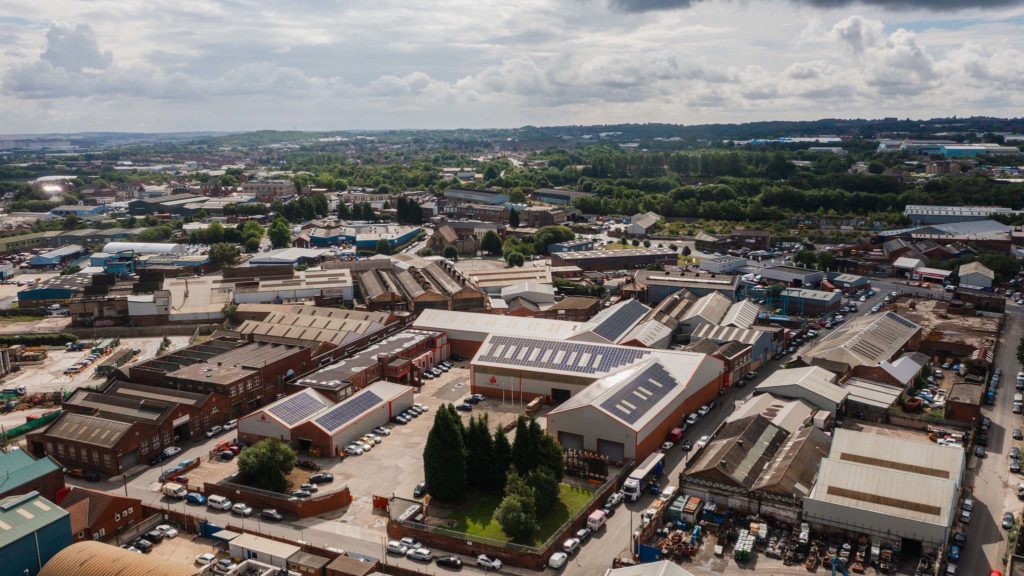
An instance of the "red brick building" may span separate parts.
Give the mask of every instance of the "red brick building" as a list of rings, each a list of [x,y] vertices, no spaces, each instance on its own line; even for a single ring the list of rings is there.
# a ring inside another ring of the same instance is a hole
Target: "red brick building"
[[[121,533],[132,528],[144,519],[141,500],[82,488],[75,488],[59,503],[70,515],[72,537],[75,542],[86,540],[108,540]]]

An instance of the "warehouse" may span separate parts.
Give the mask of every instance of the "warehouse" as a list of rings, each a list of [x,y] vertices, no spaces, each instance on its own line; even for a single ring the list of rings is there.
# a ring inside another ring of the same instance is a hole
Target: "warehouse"
[[[906,553],[933,552],[946,546],[957,511],[957,501],[965,469],[965,454],[963,450],[933,443],[842,429],[836,429],[829,456],[822,461],[817,481],[810,495],[804,501],[803,517],[817,530],[854,536],[866,534],[875,542],[887,543]]]
[[[564,448],[584,449],[600,453],[617,463],[642,459],[659,448],[668,432],[690,413],[716,397],[721,387],[723,368],[721,362],[707,355],[677,352],[669,354],[648,354],[620,368],[612,368],[607,375],[597,379],[550,412],[547,417],[547,429]],[[579,362],[572,362],[577,353],[571,351],[565,362],[550,369],[569,372],[578,371]],[[598,363],[604,355],[614,355],[613,349],[583,350],[580,358],[587,359],[594,353]],[[544,346],[538,340],[525,345],[524,349],[541,350]]]
[[[70,513],[34,491],[23,494],[10,496],[0,500],[0,556],[4,560],[0,573],[6,576],[34,576],[40,573],[46,563],[72,543]],[[79,574],[72,570],[61,574]]]
[[[653,231],[656,226],[662,219],[659,214],[652,212],[647,212],[634,215],[630,218],[630,222],[625,229],[626,233],[636,236],[643,236],[648,234]]]
[[[136,255],[159,254],[183,254],[187,251],[184,245],[171,243],[131,242],[109,242],[103,246],[102,252],[109,254],[116,254],[123,251],[133,251]]]
[[[679,321],[679,330],[682,335],[689,336],[699,325],[717,325],[721,323],[733,303],[731,299],[717,292],[711,292],[693,303]]]
[[[837,312],[842,305],[842,293],[800,288],[787,288],[780,293],[778,304],[784,314],[799,316],[818,316]]]
[[[704,296],[712,292],[718,292],[734,301],[738,298],[739,276],[723,275],[684,269],[674,271],[667,269],[663,271],[640,270],[634,274],[633,281],[627,288],[635,292],[638,299],[651,305],[657,304],[666,298],[684,289],[699,297]]]
[[[749,266],[746,268],[746,272],[760,275],[765,281],[781,283],[788,286],[799,287],[815,287],[819,285],[825,277],[824,272],[799,267],[780,265],[778,266],[759,267]]]
[[[696,369],[695,364],[703,361],[705,355],[685,352],[629,347],[609,344],[568,341],[525,336],[490,335],[472,361],[470,381],[474,392],[496,397],[526,401],[539,397],[556,404],[566,401],[600,379],[652,358],[657,358],[674,370]],[[724,369],[720,361],[713,360],[716,371],[714,386],[717,395]],[[698,388],[711,383],[701,381]]]
[[[769,393],[781,397],[802,400],[820,409],[829,411],[834,417],[849,393],[837,384],[837,375],[820,367],[812,366],[797,368],[776,370],[756,387],[755,393]]]
[[[562,242],[549,244],[547,247],[549,253],[576,252],[590,251],[593,250],[595,245],[593,240],[582,238]]]
[[[291,248],[283,248],[257,254],[247,261],[248,266],[289,265],[295,267],[301,265],[313,265],[317,263],[322,259],[330,255],[330,251],[319,249]]]
[[[23,309],[38,308],[43,308],[53,304],[63,304],[69,302],[75,295],[83,293],[86,287],[92,284],[92,275],[84,272],[74,274],[55,276],[45,280],[40,283],[17,292],[18,300],[18,307]]]
[[[740,268],[747,265],[748,261],[746,258],[730,256],[731,255],[716,256],[706,257],[702,259],[699,265],[701,270],[716,274],[734,274],[738,272]]]
[[[294,426],[291,432],[292,440],[300,450],[323,455],[339,455],[349,443],[367,433],[372,432],[373,428],[387,424],[392,417],[408,409],[413,403],[413,388],[385,381],[381,381],[373,384],[351,396]]]
[[[613,251],[599,250],[576,252],[559,252],[551,255],[551,266],[558,266],[575,265],[583,270],[594,271],[626,270],[658,265],[675,265],[678,261],[678,255],[675,251],[665,248],[643,248],[639,249],[617,250]]]
[[[961,265],[959,269],[959,287],[979,289],[991,289],[995,281],[995,275],[993,271],[979,262],[975,261],[967,264]]]
[[[264,278],[236,283],[233,294],[234,303],[285,303],[311,300],[319,304],[328,301],[352,302],[355,291],[351,271],[342,269],[334,270],[318,270],[296,271],[293,277],[285,279],[273,278]]]
[[[82,255],[85,251],[83,247],[79,245],[72,244],[45,253],[32,256],[29,260],[29,265],[34,268],[63,268]]]
[[[867,277],[853,274],[834,274],[829,281],[836,288],[846,291],[855,291],[870,288],[870,281]]]
[[[799,361],[805,365],[820,366],[832,372],[843,375],[860,367],[874,368],[885,362],[891,362],[903,351],[914,348],[921,337],[921,327],[891,311],[883,314],[857,317],[816,342],[800,355]]]
[[[498,335],[530,337],[538,335],[553,339],[566,340],[575,334],[581,327],[582,323],[546,319],[508,316],[457,311],[426,309],[413,323],[413,328],[447,332],[450,352],[468,358],[476,354],[485,340],[492,334]]]
[[[334,405],[329,398],[312,389],[303,389],[244,416],[238,420],[238,439],[251,443],[268,438],[281,440],[296,448],[299,444],[291,438],[294,428]]]
[[[533,199],[551,204],[562,205],[570,205],[576,198],[585,198],[594,196],[594,193],[568,190],[543,188],[535,190],[531,195]]]
[[[551,271],[546,267],[520,267],[514,268],[489,269],[485,270],[466,270],[465,275],[469,283],[484,292],[491,295],[499,294],[503,288],[527,282],[545,284],[551,284],[552,280]]]
[[[691,335],[691,343],[697,343],[703,340],[710,340],[719,344],[724,344],[728,342],[738,342],[752,346],[751,361],[751,369],[757,369],[771,357],[775,350],[774,339],[775,332],[765,329],[746,329],[708,324],[698,326]]]

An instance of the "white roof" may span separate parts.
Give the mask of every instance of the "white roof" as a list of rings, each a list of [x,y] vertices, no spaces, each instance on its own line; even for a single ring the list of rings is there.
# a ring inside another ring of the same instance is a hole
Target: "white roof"
[[[580,330],[582,323],[536,318],[529,318],[457,311],[425,309],[413,323],[416,328],[441,331],[481,332],[485,335],[489,334],[511,336],[532,337],[541,335],[547,338],[566,340]]]
[[[817,411],[814,407],[802,400],[796,399],[784,399],[768,393],[752,397],[738,407],[725,419],[728,423],[760,414],[769,420],[776,426],[789,433],[793,433],[800,429]]]
[[[605,570],[604,576],[694,576],[691,572],[676,564],[667,560],[662,560],[657,562],[643,563],[637,565]]]
[[[902,390],[901,388],[865,379],[851,378],[844,383],[842,387],[849,392],[848,401],[883,409],[890,407],[898,400]]]
[[[720,324],[724,326],[731,326],[739,328],[749,328],[756,323],[757,317],[761,310],[761,306],[750,300],[742,300],[731,305],[722,320]]]
[[[645,346],[650,347],[657,343],[670,337],[672,332],[670,328],[655,320],[648,320],[638,324],[628,333],[620,339],[620,342],[628,342],[635,340],[641,343]]]
[[[690,338],[693,340],[709,339],[721,343],[732,341],[736,341],[747,344],[753,345],[764,338],[771,339],[771,332],[761,330],[737,328],[729,326],[721,326],[710,324],[704,324],[697,327]]]
[[[329,253],[329,250],[297,248],[284,248],[273,250],[263,253],[257,254],[249,260],[249,264],[273,264],[294,262],[304,258],[314,259]]]
[[[916,269],[923,266],[924,262],[919,259],[907,257],[899,257],[894,261],[893,266],[897,268],[912,269],[910,270]]]
[[[910,383],[913,379],[924,367],[916,362],[909,354],[905,354],[893,362],[883,362],[878,365],[898,381],[906,385]]]
[[[681,319],[684,322],[694,318],[699,317],[713,324],[718,324],[724,317],[732,304],[732,300],[716,291],[701,297],[690,307]]]
[[[168,243],[134,242],[109,242],[103,246],[102,252],[110,254],[115,254],[121,251],[132,250],[137,254],[181,254],[186,252],[186,248],[180,244]]]
[[[230,545],[239,547],[245,549],[265,553],[275,558],[282,558],[287,559],[301,551],[301,547],[278,541],[247,533],[244,533],[230,540]]]
[[[816,359],[854,366],[878,366],[881,362],[890,360],[920,330],[920,326],[890,311],[879,315],[858,317],[829,334],[801,355],[801,360]]]
[[[802,389],[813,395],[821,397],[833,404],[839,404],[848,396],[848,392],[835,383],[836,374],[816,366],[777,370],[756,387],[756,392],[769,392],[783,396],[787,395],[786,390],[792,387]]]

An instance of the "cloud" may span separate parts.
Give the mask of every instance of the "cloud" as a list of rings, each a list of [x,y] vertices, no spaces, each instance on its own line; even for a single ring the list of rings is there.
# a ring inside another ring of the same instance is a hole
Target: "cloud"
[[[73,28],[69,25],[54,24],[47,32],[47,50],[40,55],[40,59],[57,68],[62,68],[71,72],[84,72],[90,70],[103,70],[109,67],[113,60],[112,52],[101,50],[93,30],[89,25],[79,24]]]
[[[981,8],[990,8],[1019,5],[1022,0],[788,0],[794,4],[823,9],[845,8],[856,5],[869,6],[876,6],[892,10],[909,10],[952,11]],[[706,0],[608,0],[609,7],[626,12],[643,12],[661,10],[685,9],[708,1]]]

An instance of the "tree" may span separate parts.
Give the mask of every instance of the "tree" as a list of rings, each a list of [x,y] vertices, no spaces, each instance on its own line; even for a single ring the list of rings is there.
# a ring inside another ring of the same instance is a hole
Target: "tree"
[[[521,253],[517,252],[512,252],[506,255],[506,260],[507,264],[511,267],[522,267],[525,262],[525,258]]]
[[[808,268],[813,268],[817,261],[817,254],[812,250],[802,249],[796,253],[793,260],[795,264]]]
[[[471,417],[466,430],[465,442],[466,452],[466,475],[467,483],[471,488],[484,489],[490,486],[492,480],[492,476],[489,464],[493,463],[493,440],[489,428],[488,420],[486,414],[479,417]]]
[[[530,471],[526,478],[526,482],[531,488],[534,494],[535,502],[535,507],[539,516],[550,511],[559,498],[559,480],[553,471],[546,467],[540,466]]]
[[[824,270],[828,270],[834,267],[836,258],[830,251],[819,251],[816,255],[817,264],[819,269]]]
[[[212,246],[209,253],[212,262],[220,267],[234,265],[239,259],[240,253],[236,245],[230,243],[222,242]]]
[[[387,240],[382,238],[383,239],[378,240],[376,247],[376,252],[379,254],[391,254],[391,245]]]
[[[467,484],[466,472],[465,447],[461,430],[461,421],[456,423],[457,416],[453,416],[454,407],[449,404],[440,408],[435,414],[434,422],[427,438],[423,454],[424,475],[427,489],[431,496],[441,501],[451,502],[459,499],[463,494]]]
[[[509,226],[513,228],[518,228],[520,224],[520,218],[518,213],[515,208],[511,208],[509,216]]]
[[[442,254],[444,258],[454,261],[458,260],[458,251],[454,246],[450,245],[445,247]]]
[[[640,244],[640,243],[639,239],[634,239],[632,240],[632,244],[634,247],[638,247]]]
[[[651,247],[651,243],[650,240],[645,240],[644,239],[643,244],[645,248],[649,248]]]
[[[530,419],[525,416],[521,415],[517,418],[515,438],[512,446],[511,459],[513,467],[522,475],[528,474],[530,470],[536,467],[538,462],[537,447],[530,431]]]
[[[868,164],[867,169],[869,173],[877,175],[883,174],[885,170],[885,166],[877,161],[873,161]]]
[[[348,220],[352,218],[352,213],[347,204],[343,201],[339,201],[337,211],[337,218],[340,220]]]
[[[289,224],[282,216],[276,217],[267,230],[267,234],[274,248],[284,248],[289,246],[291,242],[291,233]]]
[[[285,492],[289,487],[287,476],[295,466],[297,459],[295,451],[288,445],[278,440],[272,439],[266,439],[246,448],[238,456],[238,467],[241,478],[248,484],[256,488],[278,492]]]
[[[259,238],[251,237],[245,241],[245,251],[251,253],[256,252],[259,250],[261,243],[261,239]]]
[[[497,426],[495,430],[493,439],[492,460],[491,472],[492,476],[490,485],[491,489],[496,491],[503,489],[506,484],[512,456],[512,448],[507,436],[501,426]]]
[[[495,511],[494,515],[502,529],[513,541],[523,544],[532,543],[533,538],[539,528],[536,509],[535,498],[532,490],[520,476],[513,469],[509,473],[505,491],[505,496]]]
[[[502,242],[497,233],[493,230],[488,230],[481,241],[481,249],[489,254],[493,256],[498,256],[502,255]]]
[[[575,233],[567,227],[563,226],[548,226],[540,228],[535,234],[533,242],[537,253],[542,254],[547,253],[547,246],[554,243],[566,242],[575,238]]]
[[[684,246],[682,250],[682,254],[687,257],[691,255],[692,251],[690,247],[688,246]]]

